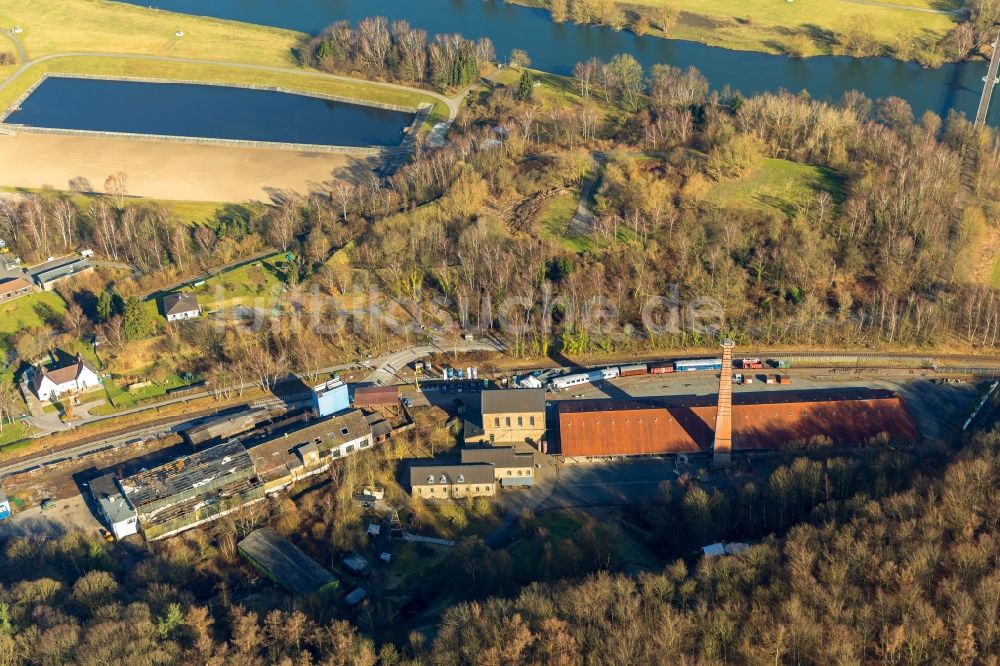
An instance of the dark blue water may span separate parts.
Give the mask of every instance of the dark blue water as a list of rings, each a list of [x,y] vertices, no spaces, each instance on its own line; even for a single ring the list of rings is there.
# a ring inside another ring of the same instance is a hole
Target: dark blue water
[[[36,127],[294,143],[351,146],[391,146],[401,143],[403,128],[413,121],[410,114],[286,93],[209,85],[115,81],[49,77],[5,121]]]
[[[432,33],[460,33],[469,38],[490,37],[503,59],[515,48],[526,49],[535,68],[568,75],[576,63],[593,56],[607,60],[617,53],[630,52],[647,68],[656,63],[667,63],[684,68],[695,65],[717,90],[727,85],[748,95],[782,89],[798,92],[806,89],[814,98],[838,100],[846,90],[855,89],[874,99],[897,95],[910,103],[917,117],[928,109],[943,116],[952,108],[974,117],[986,69],[986,63],[950,65],[928,71],[913,63],[902,63],[886,58],[817,57],[799,60],[783,56],[726,50],[690,42],[636,36],[606,28],[552,23],[547,11],[508,5],[501,0],[127,0],[132,4],[287,28],[315,34],[336,20],[356,21],[374,14],[407,21]],[[990,124],[1000,123],[1000,110],[990,112]]]

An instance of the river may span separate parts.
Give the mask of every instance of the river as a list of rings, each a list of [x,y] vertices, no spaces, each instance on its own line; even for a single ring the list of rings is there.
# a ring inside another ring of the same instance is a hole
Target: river
[[[359,147],[397,145],[402,141],[404,128],[414,120],[412,114],[288,93],[223,86],[177,83],[160,83],[69,78],[54,76],[45,79],[7,119],[8,123],[44,128],[276,142]]]
[[[606,60],[619,53],[630,52],[647,68],[658,62],[685,68],[693,65],[705,75],[716,90],[728,85],[746,95],[782,89],[798,92],[806,89],[813,98],[838,100],[846,90],[856,89],[875,99],[894,95],[909,102],[917,116],[928,110],[944,116],[951,108],[963,112],[971,119],[975,114],[987,65],[982,62],[951,64],[932,70],[886,58],[855,59],[841,56],[822,56],[803,59],[752,52],[734,51],[687,41],[667,40],[650,36],[643,37],[602,27],[552,23],[547,11],[506,4],[500,0],[129,0],[131,4],[286,28],[314,34],[336,20],[353,21],[376,15],[405,20],[431,33],[460,33],[469,38],[490,37],[501,60],[514,48],[526,49],[535,68],[559,74],[569,74],[576,62],[595,56]],[[994,106],[987,120],[992,124],[1000,123],[1000,112]]]

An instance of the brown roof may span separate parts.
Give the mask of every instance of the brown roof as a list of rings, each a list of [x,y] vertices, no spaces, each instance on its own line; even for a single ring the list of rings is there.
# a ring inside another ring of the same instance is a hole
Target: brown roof
[[[889,391],[858,389],[827,391],[743,393],[734,396],[733,419],[733,450],[770,449],[808,442],[815,438],[824,438],[841,445],[859,444],[885,433],[892,439],[916,439],[916,429],[899,396]],[[693,396],[660,401],[597,400],[559,403],[559,453],[572,456],[632,455],[691,452],[710,449],[716,410],[715,396]]]
[[[354,390],[354,404],[358,406],[379,406],[394,405],[399,402],[399,385],[389,385],[385,386],[375,386],[359,387]]]
[[[502,468],[530,468],[533,464],[533,455],[529,453],[519,453],[512,447],[507,446],[495,447],[468,447],[461,450],[461,460],[463,464],[474,463],[486,463]]]
[[[23,278],[19,277],[10,279],[0,282],[0,295],[10,293],[21,290],[25,288],[31,288],[32,284]]]
[[[362,410],[354,410],[341,415],[327,417],[286,433],[282,433],[258,444],[248,443],[252,451],[262,447],[270,449],[291,451],[303,444],[316,443],[320,451],[324,452],[370,434],[371,428]]]
[[[484,390],[481,394],[481,410],[483,414],[526,413],[533,413],[544,412],[545,406],[545,388],[521,388],[519,389],[504,389]]]
[[[33,385],[36,391],[40,390],[42,378],[47,377],[56,384],[60,385],[77,379],[82,372],[83,368],[86,368],[92,372],[96,373],[92,366],[80,355],[78,355],[75,363],[59,368],[48,370],[41,367],[39,372],[35,372],[33,378]]]

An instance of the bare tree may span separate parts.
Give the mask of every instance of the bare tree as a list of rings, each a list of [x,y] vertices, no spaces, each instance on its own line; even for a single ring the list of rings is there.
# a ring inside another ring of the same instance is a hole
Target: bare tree
[[[127,184],[127,175],[123,172],[119,171],[108,176],[105,181],[104,186],[105,191],[112,199],[117,210],[121,211],[124,207],[125,200],[128,195]]]

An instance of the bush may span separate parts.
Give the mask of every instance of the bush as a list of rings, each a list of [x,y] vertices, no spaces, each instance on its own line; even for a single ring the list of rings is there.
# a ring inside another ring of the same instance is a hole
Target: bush
[[[0,52],[0,66],[14,65],[17,61],[14,54],[10,52]]]
[[[720,146],[713,147],[710,152],[706,164],[706,173],[715,180],[732,179],[740,178],[748,172],[760,158],[762,149],[759,140],[749,135],[743,134],[734,137]]]

